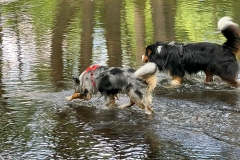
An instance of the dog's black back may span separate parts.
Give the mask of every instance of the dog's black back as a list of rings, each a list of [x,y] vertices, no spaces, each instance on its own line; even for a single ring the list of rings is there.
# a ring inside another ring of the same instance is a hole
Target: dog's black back
[[[150,45],[146,48],[152,50],[152,52],[148,58],[150,62],[155,62],[158,66],[159,70],[168,70],[172,76],[176,76],[183,77],[185,73],[192,74],[198,73],[200,71],[208,71],[216,75],[217,75],[226,80],[231,80],[235,78],[239,72],[239,68],[238,63],[234,54],[227,46],[211,43],[204,42],[198,43],[191,43],[184,45],[182,45],[183,55],[180,55],[179,44],[172,45],[168,45],[168,43],[157,42],[156,44]],[[161,52],[160,54],[156,52],[159,45],[161,45]]]

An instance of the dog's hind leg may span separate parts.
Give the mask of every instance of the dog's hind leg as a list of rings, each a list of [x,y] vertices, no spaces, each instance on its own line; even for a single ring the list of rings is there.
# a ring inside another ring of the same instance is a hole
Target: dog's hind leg
[[[131,101],[129,102],[132,102],[134,105],[134,103],[140,108],[146,111],[144,112],[147,114],[152,114],[154,112],[152,108],[148,105],[150,105],[150,101],[152,100],[147,100],[131,97]]]
[[[171,85],[178,86],[182,84],[182,79],[184,78],[177,76],[172,76],[172,78]]]
[[[229,84],[236,87],[240,86],[240,82],[239,82],[236,80],[232,80],[228,81],[230,80],[224,80],[224,79],[222,80]]]
[[[116,94],[114,96],[118,101],[119,99],[117,94]]]
[[[212,73],[209,71],[204,71],[204,72],[206,76],[205,82],[212,82],[213,80],[213,73]]]
[[[218,75],[222,80],[233,86],[239,86],[239,81],[238,83],[237,78],[239,71],[239,66],[237,62],[233,62],[235,63],[231,63],[227,65],[222,65],[221,67],[221,71]]]
[[[136,102],[136,104],[142,109],[144,109],[146,114],[152,114],[154,112],[152,108],[148,105],[146,104],[144,104],[140,102],[140,103],[137,104]]]
[[[115,107],[116,106],[115,99],[115,95],[110,95],[109,97],[109,101],[106,105],[109,107]]]
[[[130,102],[126,103],[127,104],[123,104],[119,106],[117,107],[121,109],[128,107],[130,107],[135,104],[131,99]]]

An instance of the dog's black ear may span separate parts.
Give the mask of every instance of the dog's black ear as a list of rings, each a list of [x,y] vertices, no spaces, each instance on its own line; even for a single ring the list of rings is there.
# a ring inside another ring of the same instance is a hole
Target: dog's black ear
[[[78,77],[73,77],[74,82],[78,85],[80,84],[80,81]]]

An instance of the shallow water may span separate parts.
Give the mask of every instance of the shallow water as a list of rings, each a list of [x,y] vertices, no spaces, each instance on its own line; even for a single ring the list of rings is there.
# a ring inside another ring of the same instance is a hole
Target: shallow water
[[[82,1],[66,0],[54,1],[44,0],[38,2],[30,0],[1,0],[0,5],[0,97],[0,160],[5,159],[240,159],[240,153],[240,89],[229,86],[216,77],[213,83],[206,84],[202,73],[186,77],[182,86],[175,88],[169,88],[170,77],[164,73],[158,73],[158,84],[153,94],[153,107],[156,113],[151,116],[145,114],[135,106],[122,110],[116,108],[108,109],[104,98],[96,95],[89,102],[77,100],[66,102],[65,97],[71,95],[74,85],[71,77],[78,75],[90,65],[96,63],[104,65],[137,68],[142,65],[141,59],[145,46],[158,40],[165,41],[193,42],[204,41],[218,43],[224,42],[224,37],[216,30],[216,25],[219,18],[226,15],[233,17],[234,21],[240,24],[240,14],[238,0],[218,2],[212,0],[191,2],[186,0],[142,0],[138,1],[128,0]],[[120,95],[117,103],[121,104],[129,100],[125,95]]]

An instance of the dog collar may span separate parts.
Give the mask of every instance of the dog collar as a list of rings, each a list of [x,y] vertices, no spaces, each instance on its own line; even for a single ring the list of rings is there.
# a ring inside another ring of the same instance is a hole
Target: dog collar
[[[90,72],[91,82],[92,80],[92,85],[95,86],[94,77],[93,78],[94,72],[95,70],[101,66],[97,64],[95,65],[90,66],[85,70],[85,74],[84,75],[89,72]]]
[[[172,43],[174,42],[170,42],[169,45],[176,46],[177,47],[180,58],[181,63],[184,68],[184,64],[185,65],[183,61],[184,48],[183,47],[187,45],[183,44],[185,45],[181,45],[173,44],[176,42]],[[164,70],[166,66],[166,64],[167,64],[170,57],[172,53],[173,52],[170,52],[167,57],[165,62],[162,67]]]
[[[86,73],[90,71],[94,71],[101,66],[97,64],[90,66],[85,70]]]

